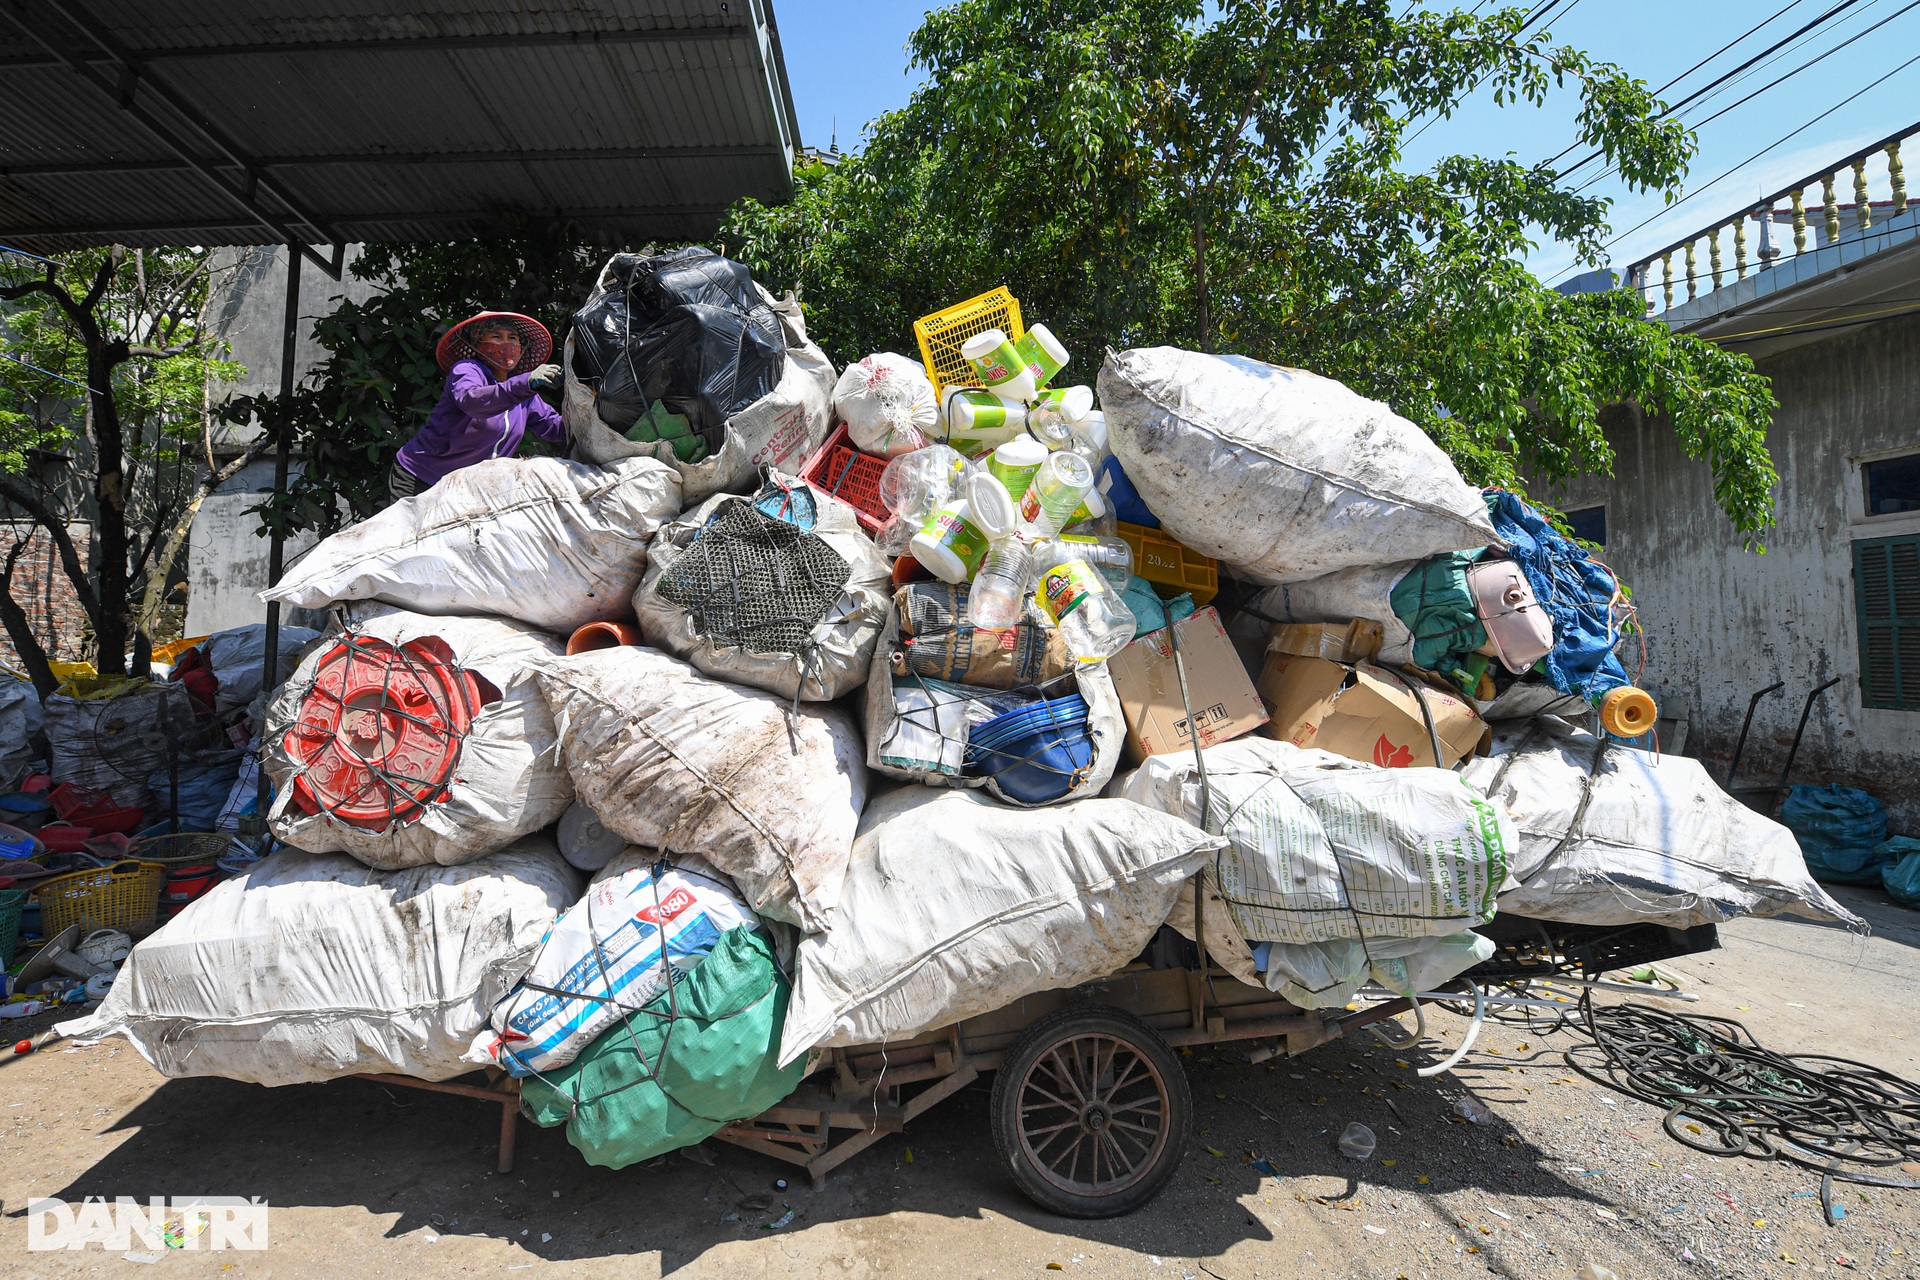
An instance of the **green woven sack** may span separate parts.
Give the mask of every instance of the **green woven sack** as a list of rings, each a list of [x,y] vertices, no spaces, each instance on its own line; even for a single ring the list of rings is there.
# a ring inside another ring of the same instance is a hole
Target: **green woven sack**
[[[779,1071],[775,1065],[791,989],[775,962],[769,942],[754,928],[730,929],[691,974],[597,1038],[571,1065],[522,1081],[522,1108],[542,1127],[566,1127],[569,1140],[591,1164],[618,1169],[700,1142],[733,1120],[752,1118],[787,1097],[800,1082],[804,1058]]]

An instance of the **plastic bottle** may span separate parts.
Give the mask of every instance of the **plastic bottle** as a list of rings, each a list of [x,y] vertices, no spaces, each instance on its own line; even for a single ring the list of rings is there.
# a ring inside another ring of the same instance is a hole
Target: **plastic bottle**
[[[1043,388],[1070,361],[1070,354],[1044,324],[1034,324],[1014,345],[1033,377],[1036,387]]]
[[[1376,1148],[1377,1142],[1376,1136],[1369,1127],[1358,1122],[1352,1122],[1344,1130],[1338,1141],[1339,1149],[1343,1155],[1356,1160],[1367,1160],[1371,1158]]]
[[[1058,538],[1060,542],[1067,544],[1099,572],[1105,581],[1117,592],[1125,592],[1132,575],[1133,557],[1131,546],[1119,537],[1082,533],[1067,533]],[[1085,522],[1075,528],[1088,527]]]
[[[908,544],[913,557],[943,582],[954,584],[965,582],[979,567],[993,541],[1007,537],[1016,529],[1015,507],[1002,482],[986,472],[972,472],[965,482],[965,497],[942,503]]]
[[[624,838],[606,829],[586,805],[575,802],[562,814],[556,835],[559,850],[568,863],[580,871],[594,872],[603,868],[627,846]]]
[[[1055,451],[1040,466],[1021,500],[1020,518],[1036,528],[1041,536],[1052,537],[1067,525],[1094,485],[1093,472],[1084,459],[1069,451]]]
[[[990,472],[1001,480],[1010,496],[1017,502],[1022,498],[1038,470],[1050,452],[1042,442],[1030,435],[1024,434],[999,445],[994,451],[988,465]]]
[[[1029,429],[1051,449],[1067,447],[1072,442],[1073,428],[1086,420],[1093,411],[1094,393],[1090,387],[1076,386],[1042,393],[1028,415]]]
[[[968,595],[969,620],[974,627],[990,631],[1005,631],[1018,625],[1023,613],[1031,576],[1032,548],[1021,532],[1017,531],[991,544]]]
[[[1454,1113],[1472,1124],[1483,1125],[1491,1122],[1494,1117],[1492,1112],[1476,1098],[1469,1096],[1462,1096],[1454,1105]]]
[[[994,327],[975,335],[963,343],[961,353],[979,375],[983,387],[1001,396],[1022,402],[1032,401],[1037,394],[1038,387],[1033,374],[1004,331]]]
[[[1135,618],[1097,570],[1087,563],[1072,544],[1050,541],[1034,554],[1035,603],[1046,618],[1059,628],[1075,659],[1087,663],[1106,661],[1132,640],[1137,626]]]
[[[959,452],[945,445],[933,445],[892,459],[883,472],[878,485],[880,500],[894,515],[876,541],[883,552],[896,556],[905,552],[911,538],[920,531],[936,509],[959,494],[973,466]]]
[[[942,395],[940,420],[950,441],[961,441],[970,452],[977,445],[984,447],[1014,438],[1025,431],[1029,411],[1023,403],[988,391],[966,388],[950,388]]]
[[[43,1011],[46,1005],[38,1000],[27,1000],[0,1005],[0,1018],[8,1019],[34,1016]]]

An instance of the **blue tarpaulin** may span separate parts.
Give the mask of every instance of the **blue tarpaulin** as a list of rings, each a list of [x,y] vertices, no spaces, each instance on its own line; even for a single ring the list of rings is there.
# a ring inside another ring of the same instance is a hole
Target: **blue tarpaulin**
[[[1520,565],[1534,593],[1552,619],[1555,643],[1543,663],[1548,682],[1561,693],[1579,696],[1596,705],[1607,692],[1632,682],[1612,650],[1618,638],[1610,605],[1616,592],[1616,579],[1577,544],[1555,531],[1538,512],[1508,491],[1487,490],[1485,496],[1491,518],[1499,536],[1509,544],[1509,555]]]

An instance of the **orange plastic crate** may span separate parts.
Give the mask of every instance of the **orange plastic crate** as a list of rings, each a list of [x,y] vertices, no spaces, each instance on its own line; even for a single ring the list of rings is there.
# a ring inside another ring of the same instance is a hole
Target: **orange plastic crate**
[[[1157,530],[1119,521],[1115,532],[1131,547],[1134,558],[1134,573],[1154,585],[1159,594],[1167,597],[1189,592],[1197,608],[1207,605],[1218,593],[1218,562],[1191,550]]]

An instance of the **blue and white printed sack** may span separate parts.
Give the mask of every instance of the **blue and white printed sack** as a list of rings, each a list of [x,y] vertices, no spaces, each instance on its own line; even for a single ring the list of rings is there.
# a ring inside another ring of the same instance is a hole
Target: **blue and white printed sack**
[[[620,855],[590,884],[585,896],[558,919],[547,933],[531,971],[492,1011],[489,1028],[475,1038],[464,1060],[502,1067],[515,1077],[526,1077],[567,1065],[607,1028],[648,1003],[665,988],[669,967],[678,981],[699,964],[728,929],[759,924],[728,878],[698,855],[663,856],[657,851],[632,847]]]

